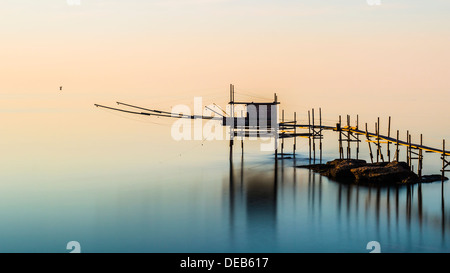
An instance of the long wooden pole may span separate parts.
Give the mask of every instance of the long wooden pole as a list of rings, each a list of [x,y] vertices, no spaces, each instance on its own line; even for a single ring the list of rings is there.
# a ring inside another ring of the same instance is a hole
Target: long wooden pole
[[[320,134],[320,138],[319,141],[320,141],[319,145],[321,146],[319,146],[320,154],[320,164],[322,164],[322,119],[321,108],[319,108],[319,118],[320,132],[319,130]]]
[[[244,139],[245,135],[244,128],[242,128],[241,131],[242,136],[241,137],[241,159],[243,159],[244,149]],[[243,115],[243,111],[241,109],[241,117],[245,117]]]
[[[312,110],[312,123],[313,137],[312,142],[313,140],[313,162],[315,165],[316,161],[316,157],[315,140],[316,135],[315,128],[315,122],[314,111],[314,107]]]
[[[409,145],[409,156],[410,166],[413,167],[412,162],[412,147],[411,143],[412,145],[411,139],[411,135],[410,133],[408,137],[410,138],[408,139]]]
[[[387,144],[387,148],[388,162],[392,161],[391,160],[390,153],[390,144],[389,140]],[[391,122],[391,116],[389,116],[388,127],[388,138],[390,138],[390,134]]]
[[[380,156],[381,161],[384,162],[384,158],[383,156],[381,147],[380,142],[380,136],[379,138],[380,132],[380,120],[378,116],[377,129],[377,137],[378,145],[378,149]]]
[[[272,130],[276,131],[274,132],[274,136],[275,142],[274,140],[275,156],[275,168],[277,171],[278,157],[278,149],[279,127],[278,113],[277,102],[277,95],[278,94],[274,93],[274,105],[271,107],[275,107],[276,117],[275,123],[276,125],[274,129],[272,125],[271,124]],[[271,120],[271,122],[273,125],[273,120]],[[271,108],[271,112],[272,114],[272,110]]]
[[[407,142],[407,149],[406,154],[407,164],[410,168],[410,157],[409,157],[410,155],[409,151],[410,147],[409,142],[409,130],[407,130],[406,140]]]
[[[234,89],[233,84],[230,84],[230,104],[231,116],[232,124],[230,124],[230,141],[229,145],[230,147],[230,163],[233,159],[233,148],[234,130]]]
[[[276,126],[274,129],[272,124],[271,127],[272,127],[271,129],[275,131],[274,134],[275,161],[275,168],[277,171],[278,157],[278,146],[279,130],[278,132],[279,127],[278,122],[279,124],[278,118],[277,99],[277,95],[278,94],[274,93],[274,103],[273,107],[275,107],[276,117],[275,124],[276,122]],[[271,120],[271,121],[273,125],[273,120]],[[272,113],[272,108],[271,111]]]
[[[310,111],[308,111],[308,129],[309,135],[308,133],[309,147],[309,164],[311,164],[311,126]]]
[[[347,115],[347,129],[348,127],[347,136],[347,159],[350,159],[351,158],[351,154],[350,141],[351,141],[350,136],[351,132],[350,134],[350,117],[351,116]]]
[[[397,130],[396,146],[396,153],[395,157],[397,162],[399,162],[399,130]]]
[[[375,122],[375,127],[377,138],[377,163],[379,162],[380,148],[379,135],[379,119],[378,117],[378,121],[376,124]]]
[[[281,140],[281,157],[283,160],[284,156],[284,133],[285,135],[284,131],[284,129],[282,133],[283,136]],[[282,123],[284,127],[284,108],[282,111]]]
[[[339,115],[339,158],[342,159],[343,157],[342,139],[342,130],[341,115]]]
[[[295,136],[296,134],[296,130],[297,126],[294,126],[294,137],[293,152],[293,156],[295,160],[296,156],[296,141],[297,137]],[[296,112],[294,112],[294,125],[298,124],[297,123],[296,118]]]
[[[418,175],[420,179],[422,176],[422,168],[423,168],[422,164],[423,158],[422,149],[419,149],[418,168]],[[420,144],[422,147],[423,142],[423,138],[421,133],[420,138]]]
[[[367,127],[367,123],[365,123],[366,135],[366,137],[368,141],[369,151],[370,155],[371,163],[373,163],[373,155],[371,146],[371,142],[369,140],[368,130]]]
[[[359,134],[357,134],[357,142],[356,155],[356,159],[359,159],[359,142],[360,142],[359,138]],[[359,117],[357,114],[356,126],[356,130],[359,130]]]
[[[441,179],[442,183],[444,182],[445,172],[445,139],[443,139],[443,147],[442,151],[443,149],[442,158],[442,162]]]

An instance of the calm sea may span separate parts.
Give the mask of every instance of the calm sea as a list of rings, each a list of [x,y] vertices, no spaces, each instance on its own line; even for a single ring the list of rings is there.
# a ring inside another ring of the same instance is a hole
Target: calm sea
[[[233,160],[229,160],[228,142],[178,142],[168,139],[158,145],[150,134],[137,139],[133,147],[131,137],[109,142],[100,138],[90,142],[84,139],[78,148],[62,146],[51,152],[42,147],[30,144],[30,151],[22,153],[4,168],[0,196],[0,252],[69,252],[67,242],[78,241],[81,252],[370,252],[366,245],[373,240],[379,242],[381,252],[448,252],[450,248],[450,186],[438,182],[411,186],[371,187],[341,184],[295,166],[309,163],[304,142],[295,159],[278,160],[276,165],[273,153],[260,151],[257,144],[246,145],[242,158],[239,144],[235,146]],[[425,161],[430,173],[439,173],[439,159]],[[326,152],[322,161],[334,159],[333,151]],[[147,142],[153,144],[153,149],[143,145]],[[143,125],[137,122],[135,129]]]

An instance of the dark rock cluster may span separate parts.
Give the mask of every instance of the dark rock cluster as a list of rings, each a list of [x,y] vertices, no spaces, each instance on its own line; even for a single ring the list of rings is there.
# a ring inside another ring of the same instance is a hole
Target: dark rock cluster
[[[338,181],[351,183],[372,184],[411,184],[421,182],[428,182],[440,180],[440,176],[434,176],[419,178],[415,173],[411,171],[408,165],[404,162],[399,162],[395,161],[391,162],[368,163],[364,160],[348,159],[336,159],[325,164],[319,164],[303,166],[332,179]]]

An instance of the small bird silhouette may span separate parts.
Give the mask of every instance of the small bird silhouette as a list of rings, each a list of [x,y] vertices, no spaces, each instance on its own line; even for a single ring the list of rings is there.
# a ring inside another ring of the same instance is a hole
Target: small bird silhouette
[[[62,86],[60,86],[59,88],[60,92],[62,90]]]

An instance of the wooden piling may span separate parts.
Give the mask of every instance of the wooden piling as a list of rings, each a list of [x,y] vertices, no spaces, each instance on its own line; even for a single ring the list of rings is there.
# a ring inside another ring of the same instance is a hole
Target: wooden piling
[[[230,139],[229,148],[230,148],[229,155],[229,159],[231,163],[233,160],[233,139]]]
[[[339,158],[341,159],[343,158],[343,154],[342,139],[342,128],[341,115],[339,115],[339,129],[338,127],[339,131]]]
[[[311,164],[311,126],[310,111],[308,111],[308,129],[309,135],[308,133],[309,147],[309,164]]]
[[[422,176],[422,172],[423,164],[422,166],[423,158],[422,149],[419,149],[418,162],[418,175],[420,179]],[[420,135],[420,143],[421,147],[423,143],[423,138],[421,133]]]
[[[281,157],[283,160],[284,156],[284,133],[285,135],[284,131],[284,129],[282,133],[281,146]],[[284,128],[284,108],[282,111],[282,122]]]
[[[322,164],[322,119],[321,108],[319,108],[319,116],[320,132],[320,136],[319,141],[320,141],[319,145],[320,155],[320,164]]]
[[[445,153],[446,155],[445,148],[445,139],[443,139],[443,143],[442,156],[442,163],[441,178],[442,186],[444,181],[445,175]]]
[[[313,148],[313,164],[317,163],[316,162],[316,157],[315,140],[316,136],[315,125],[314,108],[312,110],[312,124],[313,136],[312,140]]]
[[[367,123],[365,123],[366,135],[366,137],[368,141],[369,151],[370,155],[371,163],[375,163],[373,161],[373,155],[371,146],[371,142],[368,140],[370,140],[369,138],[367,126]]]
[[[359,142],[360,142],[359,138],[359,134],[357,134],[357,141],[356,154],[356,158],[358,161],[359,157]],[[356,126],[356,130],[359,130],[359,117],[357,114]]]
[[[297,137],[295,136],[296,134],[296,127],[297,129],[296,125],[297,123],[296,116],[296,112],[294,112],[294,136],[293,151],[293,156],[295,160],[296,156],[296,141]]]
[[[399,130],[397,130],[396,145],[396,152],[395,157],[397,162],[399,162]]]
[[[244,149],[244,138],[245,136],[244,127],[242,127],[241,132],[242,136],[241,137],[241,159],[243,159]],[[241,117],[243,117],[243,112],[241,109]]]
[[[233,84],[230,84],[230,101],[231,111],[230,115],[232,119],[232,124],[230,124],[230,140],[229,144],[230,150],[230,162],[232,162],[233,158],[233,153],[234,127],[234,88]]]
[[[275,141],[274,139],[275,153],[275,170],[277,170],[278,158],[278,141],[279,133],[278,131],[279,127],[277,126],[274,133]],[[278,94],[274,93],[274,99],[275,107],[278,107],[276,106],[277,102],[277,95]],[[277,120],[276,121],[278,125],[278,114],[277,116]],[[272,129],[273,131],[273,128]]]
[[[350,117],[351,116],[347,115],[347,129],[348,127],[347,136],[347,159],[350,159],[351,158],[351,154],[350,141],[351,141],[350,136],[351,136],[350,129]]]
[[[412,163],[412,149],[411,134],[409,134],[408,144],[409,150],[409,158],[411,168],[413,166]]]
[[[407,130],[406,138],[407,144],[406,158],[406,162],[409,167],[410,167],[410,156],[409,158],[410,154],[409,151],[410,147],[409,142],[409,130]]]
[[[377,138],[377,162],[376,160],[377,164],[379,162],[380,150],[379,134],[379,119],[378,117],[378,122],[375,123],[375,127]]]
[[[388,162],[391,162],[390,151],[390,143],[388,140],[387,145],[387,150]],[[391,116],[389,116],[388,127],[388,138],[390,138],[390,134],[391,122]]]
[[[378,116],[377,129],[377,138],[378,150],[381,161],[384,162],[384,158],[382,152],[380,141],[380,136],[379,138],[380,132],[380,119]]]

